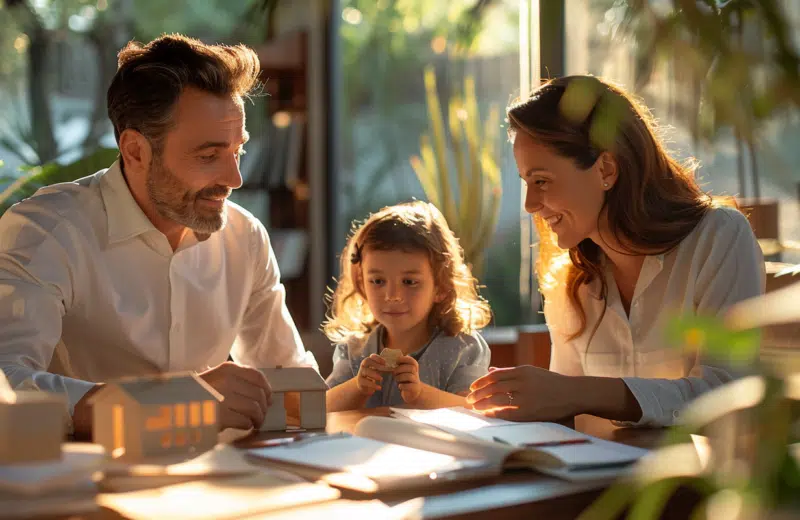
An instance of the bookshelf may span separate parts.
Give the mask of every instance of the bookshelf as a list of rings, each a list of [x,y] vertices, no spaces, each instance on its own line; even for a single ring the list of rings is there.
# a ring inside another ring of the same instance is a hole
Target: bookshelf
[[[261,64],[261,79],[266,95],[265,106],[267,123],[259,145],[258,155],[252,173],[239,190],[242,196],[251,200],[266,200],[257,205],[261,214],[256,214],[268,229],[286,290],[287,306],[298,328],[302,331],[316,329],[319,325],[310,310],[315,291],[311,290],[311,268],[309,260],[313,254],[326,254],[312,250],[311,237],[314,231],[309,208],[311,177],[309,173],[309,111],[308,98],[309,64],[308,32],[297,30],[273,39],[256,48]]]

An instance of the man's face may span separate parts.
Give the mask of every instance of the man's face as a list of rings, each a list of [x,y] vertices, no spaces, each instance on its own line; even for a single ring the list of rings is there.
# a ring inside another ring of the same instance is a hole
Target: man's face
[[[219,230],[226,224],[226,200],[232,190],[241,186],[242,180],[239,168],[239,162],[243,146],[249,137],[245,129],[244,111],[240,100],[230,97],[220,97],[188,87],[180,96],[173,115],[174,125],[165,136],[160,153],[154,154],[147,177],[147,190],[154,207],[162,216],[201,234],[209,234]]]

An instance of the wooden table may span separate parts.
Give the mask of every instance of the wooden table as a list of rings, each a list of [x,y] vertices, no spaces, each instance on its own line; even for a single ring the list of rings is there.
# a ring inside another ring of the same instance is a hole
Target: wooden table
[[[425,518],[485,518],[490,512],[493,520],[524,518],[573,519],[603,492],[596,484],[572,483],[541,475],[531,471],[513,471],[494,479],[464,482],[438,487],[425,494],[425,502],[423,512]],[[604,439],[645,448],[655,447],[665,431],[656,429],[631,429],[615,427],[610,421],[590,416],[577,416],[574,423],[577,430]],[[352,433],[359,420],[370,415],[389,416],[389,408],[328,413],[326,431],[330,433],[345,432]],[[344,491],[342,499],[379,499],[390,504],[396,503],[419,496],[419,491],[412,493],[387,493],[367,496]],[[246,448],[266,439],[280,437],[287,434],[261,433],[236,442],[237,446]]]

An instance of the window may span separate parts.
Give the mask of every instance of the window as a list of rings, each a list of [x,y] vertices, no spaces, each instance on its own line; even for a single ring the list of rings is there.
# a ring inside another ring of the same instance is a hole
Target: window
[[[203,423],[206,425],[211,425],[216,422],[217,402],[209,400],[203,402]]]
[[[630,89],[642,78],[650,78],[635,92],[643,98],[667,133],[670,148],[680,159],[691,155],[700,161],[699,177],[704,188],[714,194],[753,198],[758,190],[761,199],[744,201],[757,204],[751,211],[751,219],[758,237],[766,239],[777,230],[779,242],[800,240],[800,186],[796,165],[800,159],[796,143],[800,140],[800,113],[783,110],[759,127],[758,142],[751,152],[743,141],[737,138],[730,125],[721,125],[715,128],[706,121],[697,122],[696,115],[703,114],[698,107],[704,87],[695,88],[694,77],[698,78],[701,86],[706,74],[697,75],[689,64],[703,61],[688,56],[682,45],[673,45],[681,52],[669,53],[648,52],[648,56],[661,56],[654,63],[653,74],[641,74],[651,66],[634,58],[642,53],[635,39],[625,32],[626,6],[622,3],[603,0],[567,0],[565,48],[567,74],[590,73],[612,79]],[[741,42],[746,52],[757,60],[769,55],[768,49],[770,38],[757,23],[761,15],[746,13],[742,27]],[[795,42],[795,53],[800,41],[800,3],[792,0],[779,2]],[[774,259],[794,263],[800,261],[797,251],[783,250]],[[717,95],[737,100],[746,99],[736,91]],[[733,19],[728,33],[734,41],[739,41],[735,23]],[[758,71],[764,67],[755,61],[747,68]],[[703,133],[710,131],[714,135],[711,140],[703,140]]]
[[[344,107],[335,137],[338,157],[336,194],[338,211],[333,239],[337,258],[353,220],[360,220],[384,206],[415,198],[426,198],[411,162],[411,157],[421,155],[420,135],[430,133],[424,74],[428,65],[434,72],[445,127],[449,128],[450,102],[462,125],[467,112],[458,106],[458,98],[465,95],[465,81],[472,81],[478,113],[479,151],[489,140],[494,147],[494,160],[501,173],[502,198],[497,204],[499,215],[497,226],[490,239],[477,247],[485,254],[475,258],[484,264],[475,274],[483,286],[482,293],[494,308],[497,325],[518,325],[523,319],[519,290],[520,254],[520,181],[502,122],[502,115],[507,102],[519,93],[520,73],[519,28],[520,0],[485,2],[489,6],[481,11],[478,31],[465,37],[459,30],[467,12],[477,2],[465,0],[446,2],[382,0],[376,8],[376,0],[342,0],[338,31],[341,53],[333,66],[340,68],[342,81],[340,106]],[[457,145],[451,145],[445,155],[450,179],[457,187],[458,172],[453,154]],[[472,239],[474,225],[463,225],[459,233],[462,243]],[[498,112],[498,123],[486,132],[485,125],[493,108]]]
[[[146,418],[145,427],[146,431],[159,431],[169,429],[172,427],[172,422],[173,406],[161,406],[156,409],[158,410],[157,415],[151,415]],[[152,408],[145,408],[146,412],[152,410]]]
[[[195,445],[200,443],[202,438],[202,431],[199,429],[195,429],[190,432],[192,440],[192,444],[196,444]]]
[[[175,421],[174,423],[176,428],[181,428],[186,426],[186,411],[187,407],[186,404],[181,403],[174,406]]]
[[[201,403],[197,402],[193,402],[189,404],[190,410],[190,427],[196,427],[201,425]]]
[[[119,404],[115,404],[112,409],[113,433],[113,448],[112,453],[119,453],[118,450],[124,450],[124,411],[123,406]]]
[[[124,0],[100,0],[89,2],[42,1],[6,3],[0,11],[0,108],[4,114],[0,137],[0,157],[5,163],[0,169],[3,176],[16,176],[22,173],[17,167],[36,166],[55,160],[65,164],[76,160],[100,147],[116,147],[112,128],[107,116],[105,91],[117,67],[116,55],[122,43],[134,39],[146,42],[166,32],[176,32],[200,38],[208,42],[246,43],[253,45],[263,40],[263,24],[252,20],[252,1],[210,0],[203,2],[203,9],[188,9],[175,16],[166,16],[160,2],[137,3],[135,9],[124,7],[131,3]],[[260,136],[258,117],[247,117],[248,128],[254,139]],[[67,181],[89,173],[81,171],[65,171],[59,181]],[[257,107],[252,103],[245,104],[248,115],[263,110],[262,101],[256,98]],[[46,75],[29,85],[29,71],[44,70]],[[28,52],[32,48],[42,48],[43,52]],[[35,23],[29,24],[28,8]]]
[[[181,430],[174,432],[174,444],[179,447],[185,445],[187,441],[187,435],[185,431]]]
[[[165,449],[170,448],[172,444],[172,432],[170,431],[166,431],[161,434],[160,441],[161,447]]]

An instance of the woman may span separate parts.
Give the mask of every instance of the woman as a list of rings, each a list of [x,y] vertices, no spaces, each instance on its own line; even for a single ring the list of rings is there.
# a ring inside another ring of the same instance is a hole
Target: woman
[[[514,420],[551,420],[586,413],[634,425],[669,426],[689,399],[731,380],[731,374],[696,351],[682,352],[664,344],[664,321],[676,312],[717,315],[736,302],[764,293],[765,275],[762,254],[746,218],[732,207],[721,207],[696,185],[693,163],[682,164],[670,157],[655,133],[655,124],[647,109],[621,89],[591,76],[575,76],[552,80],[507,109],[509,130],[520,175],[526,185],[525,211],[533,214],[540,238],[537,272],[545,302],[544,313],[552,338],[551,371],[528,366],[495,370],[474,382],[468,402],[488,415]]]

